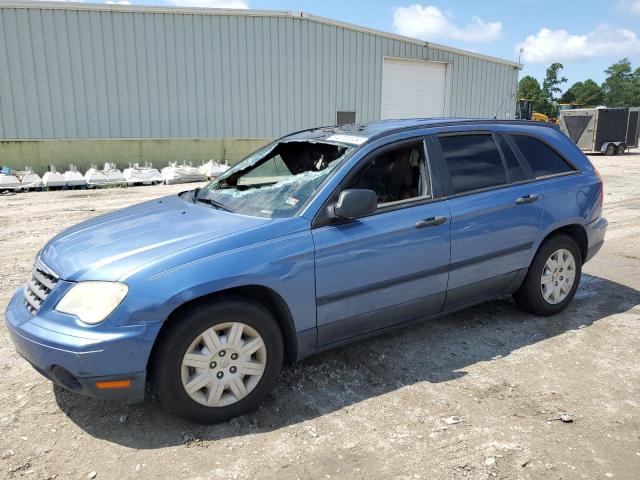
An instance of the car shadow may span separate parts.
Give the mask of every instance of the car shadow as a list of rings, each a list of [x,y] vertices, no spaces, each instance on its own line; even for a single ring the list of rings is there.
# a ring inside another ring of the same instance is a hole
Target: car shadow
[[[320,354],[293,365],[285,366],[276,387],[258,410],[225,423],[211,426],[196,425],[180,419],[163,408],[152,392],[143,404],[131,406],[91,399],[54,387],[55,398],[60,408],[69,418],[90,435],[122,445],[139,449],[151,449],[203,440],[224,439],[273,430],[312,419],[417,382],[435,383],[455,380],[466,375],[465,369],[474,364],[506,356],[518,349],[553,337],[568,331],[584,328],[608,316],[629,310],[640,303],[640,292],[627,286],[602,278],[585,274],[574,301],[564,312],[552,317],[536,317],[520,311],[510,298],[498,299],[401,330]]]

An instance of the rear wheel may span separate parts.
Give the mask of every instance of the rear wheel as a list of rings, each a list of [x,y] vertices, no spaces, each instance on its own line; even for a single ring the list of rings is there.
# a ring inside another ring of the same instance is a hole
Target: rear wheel
[[[626,147],[624,144],[622,144],[617,147],[616,152],[618,155],[622,155],[625,153]]]
[[[222,422],[243,414],[259,405],[278,376],[283,361],[283,340],[277,323],[269,312],[259,304],[238,299],[196,306],[182,313],[168,331],[164,333],[156,350],[154,362],[154,385],[163,403],[178,416],[197,423],[209,424]]]
[[[617,149],[615,145],[613,144],[608,144],[605,150],[605,155],[609,156],[616,155],[617,151]]]
[[[537,315],[546,316],[556,314],[565,308],[570,303],[574,296],[580,281],[582,261],[580,251],[575,241],[566,235],[557,235],[544,242],[539,249],[520,288],[514,294],[514,299],[519,306],[527,311]]]

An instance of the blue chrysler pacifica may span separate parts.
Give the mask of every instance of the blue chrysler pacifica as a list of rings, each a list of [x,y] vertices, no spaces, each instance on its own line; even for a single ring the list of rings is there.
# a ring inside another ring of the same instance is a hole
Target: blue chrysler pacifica
[[[575,295],[583,266],[603,244],[607,221],[602,217],[603,187],[601,177],[581,151],[556,128],[539,123],[489,120],[416,119],[386,121],[308,130],[288,135],[257,151],[205,187],[158,199],[86,221],[57,235],[38,253],[31,277],[13,296],[6,313],[9,332],[17,349],[42,375],[70,390],[93,397],[141,402],[148,377],[164,404],[180,416],[200,423],[215,423],[237,416],[258,405],[275,381],[284,361],[294,361],[328,348],[511,293],[519,307],[538,315],[552,315],[564,309]]]

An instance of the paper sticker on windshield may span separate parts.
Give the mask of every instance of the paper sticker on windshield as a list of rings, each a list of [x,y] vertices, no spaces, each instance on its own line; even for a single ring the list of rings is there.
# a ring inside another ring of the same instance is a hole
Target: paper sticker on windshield
[[[285,202],[287,204],[292,206],[296,206],[299,201],[299,200],[293,197],[289,197]]]
[[[336,134],[326,138],[327,141],[331,141],[356,145],[360,145],[366,142],[369,139],[366,137],[340,134]]]

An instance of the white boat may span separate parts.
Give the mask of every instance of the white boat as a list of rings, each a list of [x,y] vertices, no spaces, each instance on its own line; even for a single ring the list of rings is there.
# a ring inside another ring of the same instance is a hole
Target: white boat
[[[117,167],[115,163],[106,162],[104,166],[103,173],[106,177],[108,184],[125,184],[127,183],[123,174]]]
[[[53,165],[50,165],[48,171],[43,175],[42,180],[44,187],[49,188],[58,188],[66,186],[66,181],[63,174],[59,173]]]
[[[230,168],[226,160],[224,164],[216,162],[212,159],[207,162],[202,164],[199,168],[200,173],[209,179],[215,178],[219,176],[223,173]]]
[[[157,184],[163,182],[163,178],[160,172],[153,167],[151,163],[145,163],[145,166],[141,167],[138,163],[131,165],[126,169],[123,172],[126,182],[130,185],[140,184],[145,185]]]
[[[77,171],[75,165],[70,164],[69,168],[64,174],[65,181],[68,187],[82,187],[87,185],[87,181],[81,173]]]
[[[15,191],[20,190],[21,186],[20,180],[14,175],[9,167],[0,167],[0,191]]]
[[[42,187],[42,180],[40,176],[34,172],[30,167],[26,166],[24,171],[16,171],[15,174],[20,181],[22,190],[27,190],[37,189]]]
[[[178,165],[177,162],[173,162],[168,166],[163,168],[161,172],[165,184],[174,184],[194,182],[201,182],[206,180],[206,177],[200,172],[198,168],[194,167],[190,164],[183,163],[182,165]]]
[[[84,177],[89,187],[104,185],[107,183],[107,178],[102,171],[98,170],[96,165],[92,165],[90,169],[85,172]]]

